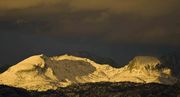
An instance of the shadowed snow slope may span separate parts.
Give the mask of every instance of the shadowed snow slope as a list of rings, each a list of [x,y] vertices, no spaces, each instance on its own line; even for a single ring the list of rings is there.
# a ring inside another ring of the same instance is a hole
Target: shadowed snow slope
[[[165,67],[162,67],[160,62],[157,58],[153,57],[145,56],[140,56],[136,57],[127,65],[121,68],[114,68],[107,64],[98,64],[93,61],[90,60],[90,59],[78,57],[67,55],[58,56],[54,57],[49,57],[42,55],[37,55],[28,58],[21,62],[11,67],[6,71],[4,73],[0,74],[0,84],[2,84],[11,86],[24,88],[28,90],[46,91],[47,90],[52,89],[56,89],[59,87],[65,87],[69,85],[78,83],[101,82],[121,82],[126,81],[140,83],[155,83],[168,84],[170,85],[175,83],[176,82],[176,78],[172,76],[171,75],[171,70]]]

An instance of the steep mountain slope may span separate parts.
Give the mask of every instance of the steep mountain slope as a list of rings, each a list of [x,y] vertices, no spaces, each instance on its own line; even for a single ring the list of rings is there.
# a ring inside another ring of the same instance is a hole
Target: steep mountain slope
[[[160,62],[157,58],[145,56],[140,56],[133,59],[129,64],[124,67],[120,68],[114,68],[107,64],[99,64],[89,59],[67,55],[58,56],[54,57],[49,57],[42,55],[37,55],[30,57],[15,65],[11,67],[6,71],[4,73],[0,74],[0,84],[2,84],[11,86],[24,88],[29,90],[33,90],[44,91],[51,89],[56,89],[59,87],[64,87],[68,86],[72,84],[81,83],[107,82],[122,82],[126,81],[140,83],[154,83],[169,84],[173,84],[176,82],[176,78],[174,78],[171,74],[171,70],[167,68],[163,67],[161,67],[161,63]]]

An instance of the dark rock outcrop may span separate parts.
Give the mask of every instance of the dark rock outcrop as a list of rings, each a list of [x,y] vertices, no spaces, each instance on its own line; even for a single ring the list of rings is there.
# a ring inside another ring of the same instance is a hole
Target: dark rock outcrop
[[[28,91],[24,89],[10,87],[1,85],[0,88],[0,97],[178,97],[176,96],[180,95],[180,84],[176,84],[172,86],[157,84],[153,83],[149,84],[141,84],[125,82],[123,83],[108,83],[102,82],[100,83],[93,83],[81,84],[73,85],[68,87],[62,88],[60,88],[56,90],[51,90],[44,92]]]

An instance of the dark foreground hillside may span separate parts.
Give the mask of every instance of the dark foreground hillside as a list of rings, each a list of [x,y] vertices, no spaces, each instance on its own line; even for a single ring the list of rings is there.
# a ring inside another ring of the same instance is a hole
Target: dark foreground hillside
[[[27,91],[23,89],[0,85],[0,97],[180,97],[180,85],[178,84],[176,84],[172,86],[156,84],[139,84],[124,82],[126,83],[95,83],[83,84],[75,85],[64,88],[59,88],[57,91],[51,90],[44,92]]]

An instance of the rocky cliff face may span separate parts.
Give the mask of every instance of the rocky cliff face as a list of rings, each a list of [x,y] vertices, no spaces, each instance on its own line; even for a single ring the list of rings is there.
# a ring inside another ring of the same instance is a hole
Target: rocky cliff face
[[[161,66],[161,62],[156,58],[154,57],[144,56],[140,56],[136,57],[127,65],[121,68],[114,68],[112,67],[108,64],[99,64],[87,58],[75,57],[76,56],[66,55],[52,57],[48,57],[43,55],[36,55],[31,57],[30,57],[15,65],[11,67],[6,71],[4,73],[0,74],[0,84],[9,85],[9,86],[18,87],[24,88],[30,90],[45,91],[51,89],[56,89],[59,87],[66,87],[73,84],[85,83],[106,82],[124,82],[147,83],[156,83],[172,85],[172,84],[176,83],[176,78],[171,75],[171,71],[169,68]]]

